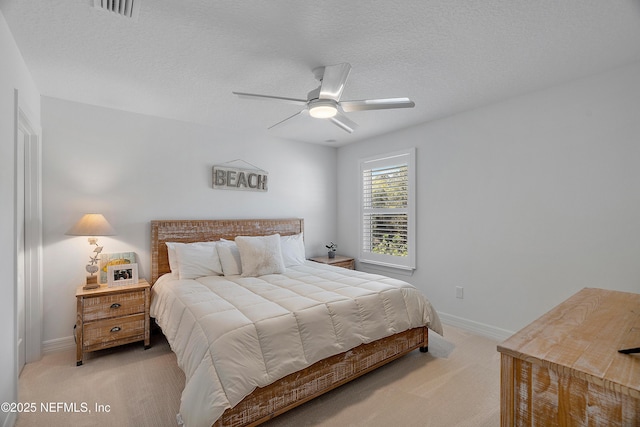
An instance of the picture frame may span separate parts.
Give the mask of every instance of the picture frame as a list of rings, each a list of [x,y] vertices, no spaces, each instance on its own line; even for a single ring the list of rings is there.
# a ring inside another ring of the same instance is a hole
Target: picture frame
[[[99,266],[100,266],[99,275],[99,284],[108,284],[107,276],[108,270],[108,266],[113,265],[129,264],[133,264],[137,262],[135,252],[122,252],[116,253],[101,254]]]
[[[131,264],[123,264],[109,265],[107,268],[107,281],[108,287],[113,287],[134,284],[138,284],[138,266],[136,262]]]

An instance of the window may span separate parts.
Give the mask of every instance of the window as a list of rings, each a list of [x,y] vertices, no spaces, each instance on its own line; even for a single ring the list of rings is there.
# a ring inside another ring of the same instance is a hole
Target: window
[[[361,213],[360,222],[361,238],[360,261],[400,268],[415,269],[415,148],[406,151],[398,152],[366,159],[360,161],[361,188]]]

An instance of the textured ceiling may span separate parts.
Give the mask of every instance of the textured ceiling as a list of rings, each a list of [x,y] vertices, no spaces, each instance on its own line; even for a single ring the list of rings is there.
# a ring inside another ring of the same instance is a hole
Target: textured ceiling
[[[0,0],[0,8],[42,95],[145,114],[204,124],[215,129],[234,129],[248,137],[273,136],[337,146],[450,115],[496,101],[640,61],[640,0],[535,0],[435,1],[431,0],[333,1],[270,0],[232,1],[190,0],[181,1],[143,0],[137,21],[93,8],[93,0]],[[409,96],[417,104],[414,109],[356,112],[347,115],[361,126],[351,135],[326,121],[301,116],[269,131],[268,127],[300,110],[297,106],[272,102],[237,99],[231,90],[301,98],[318,85],[311,70],[317,66],[348,62],[353,66],[342,100]]]

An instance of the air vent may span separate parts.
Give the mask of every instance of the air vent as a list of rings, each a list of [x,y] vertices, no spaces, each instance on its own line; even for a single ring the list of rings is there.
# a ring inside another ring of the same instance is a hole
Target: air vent
[[[120,16],[133,19],[137,21],[140,8],[141,0],[94,0],[94,7],[98,9],[103,10],[114,13]]]

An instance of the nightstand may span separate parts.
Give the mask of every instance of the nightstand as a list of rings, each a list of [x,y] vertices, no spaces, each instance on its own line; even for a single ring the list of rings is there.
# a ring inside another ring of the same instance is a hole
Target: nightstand
[[[102,284],[98,289],[86,290],[81,286],[76,290],[77,306],[76,337],[77,355],[77,367],[83,364],[83,353],[104,349],[138,341],[144,341],[144,349],[150,348],[150,319],[149,315],[150,301],[150,285],[142,278],[137,284],[111,287]]]
[[[322,263],[354,270],[355,268],[355,262],[354,258],[344,256],[336,255],[335,258],[330,258],[327,256],[312,257],[310,260],[315,262]]]

